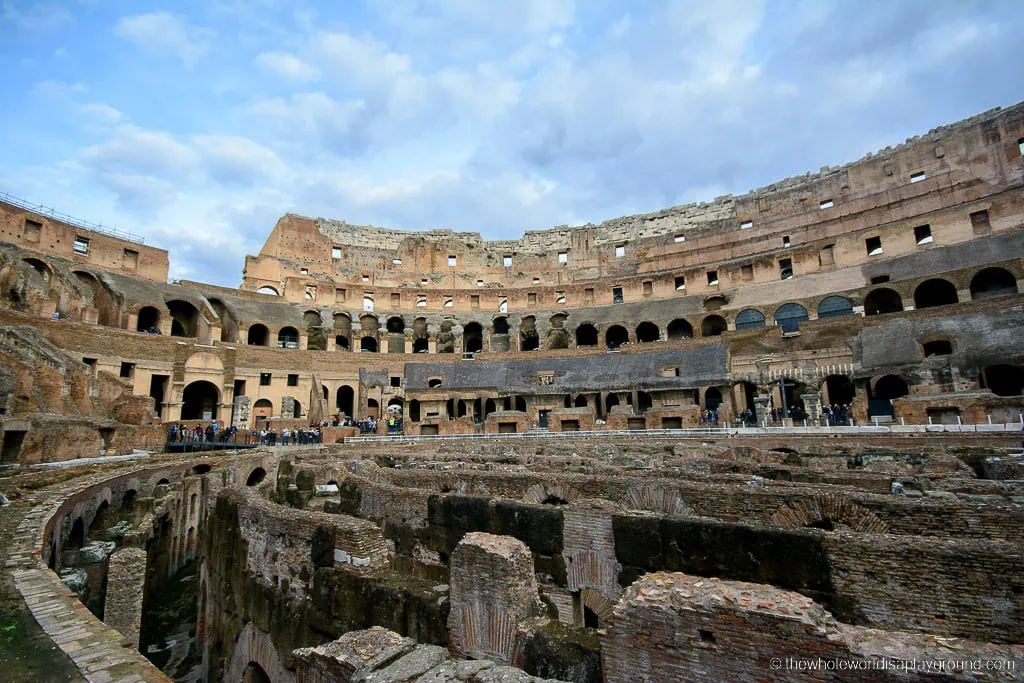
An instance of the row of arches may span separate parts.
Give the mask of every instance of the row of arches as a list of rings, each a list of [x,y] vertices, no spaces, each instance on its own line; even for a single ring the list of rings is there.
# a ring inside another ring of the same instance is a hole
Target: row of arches
[[[181,420],[217,420],[220,401],[220,392],[215,384],[206,380],[196,380],[185,386],[182,395]],[[350,385],[342,385],[336,390],[334,403],[337,412],[343,415],[354,416],[355,391]],[[254,425],[273,416],[274,410],[273,404],[269,399],[261,398],[252,403],[251,412]],[[292,415],[284,415],[282,409],[282,417],[300,418],[303,414],[301,401],[292,399]],[[324,398],[329,399],[329,389],[323,386]]]
[[[983,300],[1017,293],[1017,282],[1013,274],[1004,268],[996,267],[988,267],[975,274],[970,283],[970,291],[971,301]],[[930,278],[920,283],[913,291],[914,308],[919,309],[956,304],[960,302],[956,286],[951,282],[943,278]],[[904,305],[901,295],[894,289],[887,287],[881,287],[872,290],[866,295],[864,303],[865,315],[869,316],[899,312],[904,310]]]

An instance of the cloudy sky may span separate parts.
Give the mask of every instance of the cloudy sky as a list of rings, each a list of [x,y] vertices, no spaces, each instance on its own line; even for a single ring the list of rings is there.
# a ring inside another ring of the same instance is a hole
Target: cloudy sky
[[[515,238],[527,230],[606,219],[752,189],[785,177],[852,160],[930,128],[1024,98],[1024,4],[1018,1],[912,0],[659,1],[653,0],[209,0],[0,0],[0,191],[133,232],[171,251],[172,276],[237,286],[246,253],[256,253],[277,218],[286,211],[404,229],[448,228],[481,232],[487,238]]]

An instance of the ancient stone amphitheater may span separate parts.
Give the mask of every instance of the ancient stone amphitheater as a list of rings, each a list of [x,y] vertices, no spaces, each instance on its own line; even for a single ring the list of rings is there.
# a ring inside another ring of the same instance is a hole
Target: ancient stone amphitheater
[[[477,233],[400,231],[286,214],[246,264],[240,289],[168,280],[168,253],[121,235],[11,198],[0,204],[0,493],[0,545],[0,681],[465,682],[860,681],[1018,680],[1024,678],[1024,188],[1024,103],[951,124],[863,158],[737,196],[584,226],[527,233],[518,241],[484,242]]]

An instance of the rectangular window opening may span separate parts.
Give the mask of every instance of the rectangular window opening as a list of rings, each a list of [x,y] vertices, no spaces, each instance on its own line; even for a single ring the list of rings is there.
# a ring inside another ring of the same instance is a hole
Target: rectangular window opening
[[[742,265],[741,268],[741,279],[747,281],[753,280],[753,265]]]
[[[615,287],[612,289],[613,299],[613,303],[617,304],[621,304],[624,300],[623,295],[623,287]]]
[[[792,279],[793,275],[792,259],[781,259],[779,262],[780,273],[781,279],[785,280]]]
[[[503,258],[503,266],[507,268],[512,267],[513,263],[513,257],[510,255],[505,255]]]
[[[653,295],[653,281],[643,281],[642,284],[642,292],[644,297],[649,297]]]
[[[478,287],[483,287],[484,285],[484,281],[480,279],[478,279],[476,283]]]
[[[910,183],[916,183],[925,180],[927,176],[925,172],[919,172],[911,174],[910,179]]]
[[[970,216],[973,231],[975,235],[981,235],[991,233],[991,227],[988,210],[983,210],[977,212],[971,213]]]
[[[789,236],[784,236],[783,239],[783,248],[787,248],[791,247],[791,241]]]
[[[23,236],[26,241],[37,242],[41,239],[41,235],[42,223],[31,219],[25,219],[24,225]]]
[[[707,271],[707,282],[709,286],[717,286],[719,283],[718,273],[716,269],[715,271]]]
[[[740,223],[740,228],[743,229],[749,229],[753,227],[753,222],[752,220],[748,220]]]
[[[90,239],[79,236],[75,236],[73,243],[73,251],[79,254],[88,255],[90,251]]]
[[[120,372],[119,376],[122,378],[131,378],[134,372],[135,364],[130,362],[122,362],[120,368]]]
[[[621,258],[625,256],[625,245],[624,244],[620,245],[615,245],[615,255],[617,258]]]
[[[585,305],[592,305],[594,302],[595,293],[593,288],[585,288],[584,293],[584,301]]]
[[[420,308],[425,308],[427,304],[427,300],[426,296],[418,296],[416,306]]]
[[[555,300],[556,304],[566,304],[566,299],[565,292],[563,291],[556,292]]]
[[[390,376],[390,387],[401,387],[401,376]]]
[[[879,255],[883,253],[881,238],[879,237],[870,237],[865,240],[866,250],[869,256]]]
[[[448,266],[451,267],[455,267],[457,264],[457,256],[453,255],[449,255],[447,260],[448,262]]]
[[[272,374],[270,373],[260,373],[260,382],[259,382],[261,386],[271,386]]]
[[[395,265],[402,265],[403,261],[401,260],[403,259],[396,258],[392,259],[392,264]]]
[[[391,293],[390,298],[391,306],[396,309],[400,307],[401,303],[400,298],[400,293]]]
[[[288,374],[287,379],[287,386],[292,387],[298,386],[298,374]]]
[[[826,209],[831,208],[835,205],[832,199],[827,199],[820,202],[819,209]]]
[[[137,269],[139,252],[135,250],[124,248],[123,253],[122,264],[125,269],[133,270]]]
[[[342,252],[340,247],[331,247],[331,257],[333,260],[337,260],[341,259]]]
[[[347,293],[346,289],[342,288],[337,288],[335,291],[335,298],[337,303],[344,303],[346,299],[346,295]]]
[[[676,292],[677,291],[684,291],[686,288],[685,280],[685,276],[676,276],[674,282]]]
[[[480,295],[471,295],[470,300],[471,306],[471,310],[480,310]]]
[[[535,293],[528,293],[528,305],[533,306],[537,305],[537,294]]]
[[[674,237],[674,242],[676,243],[680,243],[685,242],[686,239],[684,234],[676,234]]]
[[[568,253],[564,251],[558,252],[558,263],[563,264],[567,263],[568,259]]]
[[[886,275],[881,275],[879,276],[875,276],[871,278],[870,283],[874,285],[886,283],[890,281],[890,276]]]
[[[828,245],[819,250],[819,266],[825,266],[834,265],[834,245]]]
[[[914,228],[915,239],[918,246],[929,244],[933,242],[933,236],[929,225],[925,224]]]

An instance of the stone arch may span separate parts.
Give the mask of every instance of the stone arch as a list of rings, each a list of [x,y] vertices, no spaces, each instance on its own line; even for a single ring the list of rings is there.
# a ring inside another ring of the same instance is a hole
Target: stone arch
[[[361,338],[360,343],[360,352],[373,353],[378,353],[378,346],[376,338],[368,335]]]
[[[353,416],[354,399],[355,395],[354,389],[351,386],[343,385],[338,388],[336,398],[336,409],[340,414],[348,416]]]
[[[651,322],[645,321],[640,323],[636,329],[636,338],[639,343],[649,343],[658,341],[660,337],[660,331],[657,325]]]
[[[737,330],[756,329],[766,328],[765,315],[757,309],[750,308],[742,311],[737,315],[735,324]]]
[[[864,301],[864,310],[866,316],[880,315],[899,312],[903,311],[902,297],[893,289],[882,287],[869,292]]]
[[[870,510],[850,501],[844,496],[832,493],[790,502],[780,507],[771,517],[772,524],[785,528],[808,528],[846,529],[863,533],[888,533],[888,525]]]
[[[250,473],[247,478],[246,485],[250,487],[255,486],[263,482],[267,474],[265,469],[262,467],[255,467]]]
[[[336,350],[342,349],[347,350],[351,348],[352,324],[351,318],[347,313],[341,312],[336,312],[333,316],[335,339],[335,346]]]
[[[247,333],[247,345],[260,346],[264,347],[268,345],[269,335],[269,331],[266,325],[260,323],[250,324]]]
[[[999,364],[984,368],[982,372],[982,386],[998,396],[1021,396],[1024,391],[1024,368],[1019,365]]]
[[[1015,276],[1006,269],[998,267],[988,267],[975,274],[970,283],[970,291],[972,300],[978,300],[1015,294],[1018,290]]]
[[[284,326],[278,331],[277,340],[277,348],[298,348],[299,344],[299,332],[294,326]]]
[[[577,491],[568,484],[547,482],[540,482],[528,488],[523,498],[524,502],[536,504],[562,505],[572,503],[580,497]]]
[[[260,287],[257,291],[257,293],[264,294],[268,294],[274,296],[281,296],[277,288],[267,285],[265,285]]]
[[[628,333],[623,325],[612,325],[606,330],[605,335],[606,345],[608,349],[615,349],[629,342]]]
[[[684,339],[693,337],[693,328],[690,322],[685,319],[674,319],[669,324],[667,328],[667,334],[669,339]]]
[[[211,412],[211,419],[217,419],[218,407],[220,399],[220,392],[214,383],[204,380],[193,382],[186,386],[182,394],[181,420],[197,420],[204,419],[205,412]]]
[[[181,300],[168,301],[166,305],[172,319],[171,332],[171,336],[185,337],[192,338],[197,337],[198,331],[199,311],[192,303]]]
[[[197,352],[190,355],[185,364],[185,371],[222,373],[224,369],[223,363],[217,354],[207,352]]]
[[[237,343],[239,339],[239,326],[237,318],[224,301],[218,298],[208,298],[207,300],[211,308],[213,308],[219,319],[221,330],[220,341],[230,343]]]
[[[603,627],[607,626],[612,619],[615,603],[598,590],[590,587],[586,587],[581,590],[581,597],[584,608],[592,611],[599,621],[598,626]]]
[[[21,259],[23,262],[31,267],[47,282],[51,281],[52,271],[49,265],[44,261],[40,259],[31,257],[25,257]]]
[[[519,336],[520,350],[525,351],[532,351],[540,348],[540,340],[536,325],[536,320],[534,316],[526,316],[521,319],[519,330]]]
[[[77,517],[72,524],[68,539],[68,548],[81,549],[85,544],[86,538],[85,529],[85,525],[82,517]]]
[[[242,681],[246,671],[251,664],[257,664],[270,681],[274,683],[295,683],[295,675],[285,667],[269,634],[256,627],[253,622],[249,622],[243,628],[235,642],[231,658],[223,680],[228,681]]]
[[[959,302],[956,287],[950,281],[940,278],[931,278],[919,284],[915,290],[914,295],[915,308],[920,309],[955,304]]]
[[[159,309],[154,306],[147,305],[140,308],[137,313],[137,318],[136,331],[141,332],[145,332],[151,329],[159,330],[160,318],[161,317]]]
[[[628,510],[652,512],[672,516],[687,516],[691,514],[691,510],[686,504],[679,492],[657,485],[632,486],[626,490],[624,502]]]
[[[701,337],[718,336],[727,330],[727,322],[721,315],[713,314],[704,318],[701,325]]]
[[[577,347],[598,346],[598,332],[595,326],[589,323],[583,323],[576,328],[575,334]]]

